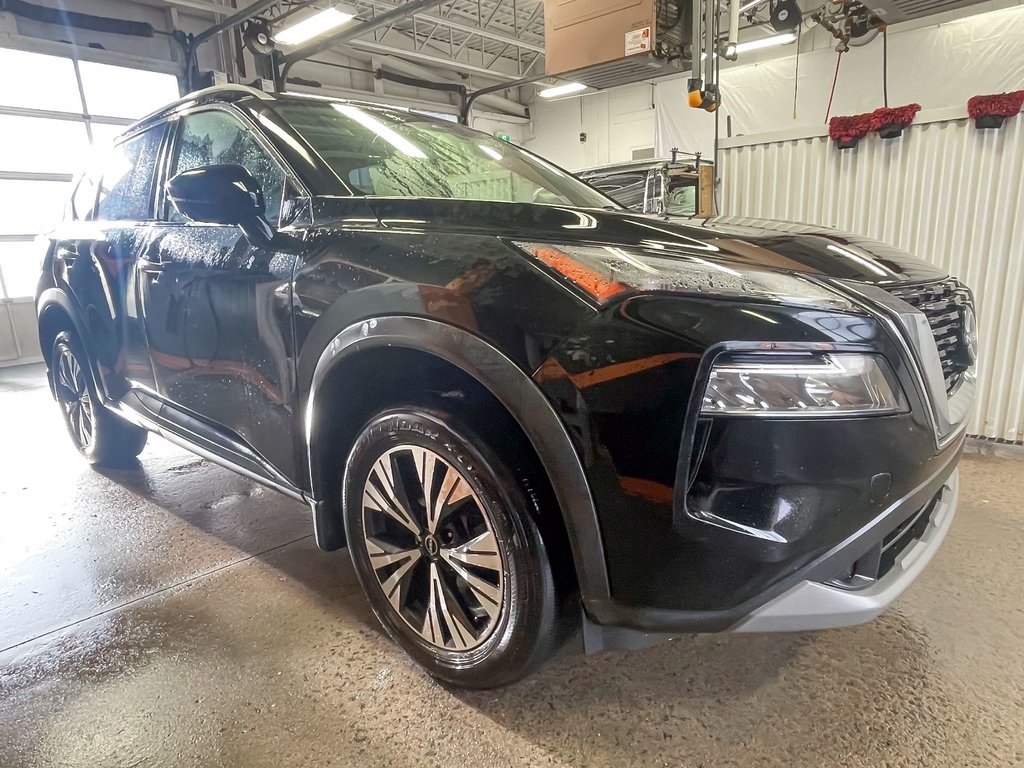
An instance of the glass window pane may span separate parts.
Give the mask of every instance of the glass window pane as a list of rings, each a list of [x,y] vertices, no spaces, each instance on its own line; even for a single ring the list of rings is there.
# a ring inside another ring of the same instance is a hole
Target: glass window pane
[[[0,180],[0,235],[34,235],[50,231],[60,222],[66,202],[71,193],[71,184],[65,182]]]
[[[63,173],[73,174],[85,164],[89,155],[88,137],[84,123],[80,122],[11,116],[0,116],[0,165],[0,171]]]
[[[92,62],[79,62],[86,102],[90,114],[138,119],[179,98],[177,78],[172,75]]]
[[[154,175],[165,126],[160,126],[126,142],[114,149],[105,164],[100,189],[97,219],[107,221],[143,221],[151,218],[151,199]]]
[[[236,119],[221,111],[207,111],[184,118],[174,174],[202,166],[218,164],[237,164],[247,169],[260,184],[266,203],[266,215],[269,221],[274,222],[278,220],[284,189],[285,173],[254,137],[252,133]],[[181,220],[172,209],[172,219]]]
[[[45,254],[45,246],[33,241],[26,242],[0,242],[0,269],[6,289],[7,298],[21,298],[34,296],[36,287],[40,276],[42,259]]]
[[[0,105],[71,112],[81,115],[84,111],[72,61],[68,58],[8,49],[0,49],[0,72],[6,73],[0,79]]]

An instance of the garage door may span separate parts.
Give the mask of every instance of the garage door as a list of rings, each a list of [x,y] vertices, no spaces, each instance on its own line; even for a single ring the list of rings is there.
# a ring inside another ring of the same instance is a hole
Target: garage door
[[[0,81],[0,177],[0,365],[39,357],[32,302],[41,256],[35,237],[50,230],[61,217],[73,174],[84,165],[94,146],[107,143],[132,121],[178,96],[177,79],[172,75],[71,58],[0,48],[0,71],[7,73]]]

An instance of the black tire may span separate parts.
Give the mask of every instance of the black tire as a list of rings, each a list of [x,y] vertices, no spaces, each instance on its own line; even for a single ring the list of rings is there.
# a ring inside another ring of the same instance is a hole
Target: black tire
[[[432,676],[461,688],[496,688],[519,680],[549,658],[564,640],[573,621],[564,615],[571,601],[563,600],[566,585],[557,585],[540,521],[539,496],[517,457],[499,454],[454,414],[438,408],[409,405],[377,414],[363,427],[347,459],[343,481],[344,523],[356,572],[374,612],[390,636]],[[382,457],[390,468],[394,483],[390,501],[400,501],[421,532],[418,540],[408,525],[377,509],[384,477],[377,463]],[[388,579],[405,567],[407,561],[385,563],[416,547],[420,553],[397,584],[397,608],[386,592]],[[429,455],[432,471],[423,471],[416,462]],[[437,509],[437,522],[430,529],[428,506]],[[446,482],[453,468],[465,484]],[[418,498],[425,475],[432,490]],[[501,594],[497,610],[489,598]],[[377,501],[363,496],[369,486]],[[491,551],[490,542],[496,543],[497,561]],[[491,566],[500,560],[500,576]],[[407,483],[410,470],[417,478]]]
[[[98,396],[84,349],[76,336],[69,332],[60,332],[55,340],[51,356],[51,367],[56,397],[61,409],[68,432],[76,448],[90,463],[98,466],[121,467],[128,465],[140,454],[146,443],[148,432],[124,420],[104,406]]]

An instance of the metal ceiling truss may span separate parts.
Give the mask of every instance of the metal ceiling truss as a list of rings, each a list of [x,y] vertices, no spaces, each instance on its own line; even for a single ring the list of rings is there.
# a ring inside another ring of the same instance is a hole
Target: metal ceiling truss
[[[489,93],[540,79],[543,75],[543,0],[408,0],[404,3],[393,0],[350,0],[342,5],[356,13],[356,21],[341,28],[335,33],[286,51],[276,50],[273,57],[276,87],[283,90],[293,66],[319,53],[332,49],[346,47],[371,53],[395,56],[464,74],[475,74],[499,81],[499,85],[484,89]],[[336,4],[330,0],[255,0],[248,5],[227,15],[223,6],[213,6],[210,11],[224,17],[204,31],[183,41],[186,48],[190,83],[198,46],[219,34],[243,25],[251,19],[260,16],[275,21],[307,7],[320,8]],[[463,86],[462,104],[469,94]],[[182,0],[164,0],[173,4]],[[465,120],[467,105],[462,111]]]
[[[426,7],[414,0],[348,0],[343,6],[354,11],[364,28],[358,36],[350,33],[357,27],[347,27],[338,31],[343,38],[334,37],[334,45],[323,47],[319,51],[348,43],[350,47],[376,53],[387,53],[469,74],[489,76],[493,79],[518,79],[543,72],[544,38],[543,0],[441,0]],[[335,4],[332,0],[255,0],[237,10],[208,0],[162,0],[168,5],[198,10],[205,9],[220,21],[194,37],[192,51],[205,41],[256,16],[263,16],[275,21],[305,7],[322,8]],[[383,25],[375,23],[382,17],[389,20]]]
[[[520,78],[544,69],[536,67],[544,56],[543,0],[448,0],[432,11],[418,12],[403,20],[378,31],[374,41],[386,45],[395,34],[402,36],[413,51],[448,61],[453,70],[467,64],[477,69],[490,70],[497,69],[504,74]],[[396,4],[390,0],[356,0],[353,4],[362,13],[372,16],[395,8]],[[401,56],[401,47],[397,47],[394,53]]]

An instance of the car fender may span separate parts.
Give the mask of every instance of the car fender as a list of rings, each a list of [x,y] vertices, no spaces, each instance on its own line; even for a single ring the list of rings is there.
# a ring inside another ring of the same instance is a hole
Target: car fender
[[[69,294],[58,288],[48,288],[40,293],[36,301],[36,310],[37,318],[40,323],[47,313],[57,308],[63,311],[70,319],[75,333],[85,348],[87,352],[92,348],[92,339],[86,324],[83,320],[83,314],[74,300]],[[88,366],[94,385],[104,398],[108,397],[94,354],[87,354]],[[54,393],[54,384],[50,367],[50,349],[42,349],[42,353],[46,361],[48,381],[52,395]]]
[[[313,372],[304,415],[304,436],[314,495],[321,485],[314,437],[318,390],[333,369],[354,354],[377,347],[404,347],[430,353],[456,366],[475,379],[503,403],[529,439],[550,480],[567,529],[582,598],[589,599],[609,596],[609,586],[603,546],[594,500],[579,456],[563,423],[548,400],[528,374],[493,345],[464,329],[433,319],[415,316],[387,316],[355,322],[335,335],[322,351]],[[319,526],[327,523],[323,520],[317,520]],[[324,537],[318,530],[318,540]]]

